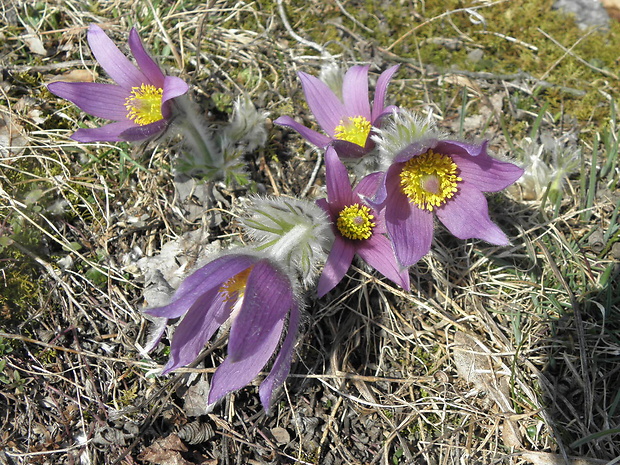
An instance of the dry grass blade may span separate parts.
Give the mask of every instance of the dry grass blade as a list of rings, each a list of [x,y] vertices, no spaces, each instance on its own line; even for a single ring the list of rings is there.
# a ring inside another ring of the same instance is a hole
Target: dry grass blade
[[[183,1],[11,2],[0,4],[0,417],[0,464],[234,464],[377,465],[490,463],[595,465],[618,462],[620,412],[620,251],[617,97],[620,91],[617,72],[620,26],[583,32],[547,2],[528,0],[413,2],[301,1]],[[318,131],[304,98],[297,71],[319,76],[323,63],[369,64],[371,89],[382,71],[397,63],[402,65],[388,88],[386,101],[431,117],[443,131],[474,141],[488,139],[492,154],[527,165],[534,159],[561,176],[541,181],[544,199],[530,193],[526,184],[487,196],[490,217],[509,235],[512,244],[502,248],[471,240],[460,241],[437,223],[432,252],[411,269],[412,291],[407,293],[357,261],[337,288],[320,300],[309,292],[291,374],[268,415],[262,410],[255,385],[239,390],[217,406],[207,406],[204,397],[215,369],[227,355],[225,330],[207,346],[195,363],[166,378],[157,374],[169,357],[170,333],[150,355],[142,350],[152,329],[141,310],[168,296],[184,274],[211,253],[241,239],[237,220],[251,193],[314,199],[325,196],[323,156],[291,131],[269,124],[268,144],[244,156],[250,186],[208,184],[175,173],[180,142],[78,144],[68,137],[78,128],[92,128],[102,123],[52,95],[44,85],[57,80],[106,82],[107,77],[92,55],[85,37],[89,23],[99,23],[125,53],[127,33],[134,25],[162,67],[192,84],[192,98],[214,128],[229,118],[236,97],[245,95],[272,119],[286,114]],[[576,152],[578,165],[569,169],[561,163]]]

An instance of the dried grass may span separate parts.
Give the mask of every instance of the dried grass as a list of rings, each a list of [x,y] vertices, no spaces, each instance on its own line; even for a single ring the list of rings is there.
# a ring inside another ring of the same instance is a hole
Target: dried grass
[[[371,62],[381,69],[398,60],[404,68],[390,88],[398,103],[423,112],[433,109],[441,126],[458,131],[461,96],[467,94],[471,108],[487,109],[486,131],[498,153],[507,154],[511,140],[487,94],[510,100],[520,89],[508,78],[472,75],[455,91],[445,87],[443,74],[414,58],[396,55],[396,44],[406,36],[379,47],[357,16],[357,2],[253,3],[214,1],[199,4],[113,1],[88,5],[78,1],[6,3],[1,8],[2,66],[0,142],[0,281],[5,289],[0,312],[0,419],[0,463],[171,464],[237,464],[284,463],[317,464],[481,463],[600,464],[619,457],[620,397],[618,267],[613,229],[618,209],[618,166],[600,180],[590,208],[581,189],[595,167],[586,162],[593,147],[584,141],[586,156],[581,175],[572,178],[558,210],[521,198],[518,189],[489,198],[491,214],[512,238],[512,246],[499,248],[472,241],[458,241],[439,228],[432,253],[412,270],[413,292],[404,293],[363,268],[353,267],[345,281],[322,301],[310,298],[292,372],[271,416],[264,415],[253,387],[231,395],[211,413],[188,414],[191,402],[200,404],[204,383],[225,354],[225,335],[208,347],[198,363],[166,379],[153,375],[167,358],[164,346],[149,356],[140,352],[149,327],[142,315],[144,279],[137,260],[159,254],[165,244],[198,230],[206,242],[227,244],[238,235],[233,215],[247,192],[220,187],[217,208],[206,211],[199,195],[182,195],[170,169],[174,145],[76,145],[66,137],[80,124],[93,124],[70,105],[54,98],[42,86],[65,71],[95,69],[83,37],[89,22],[101,23],[121,43],[131,25],[137,24],[153,50],[167,50],[160,60],[195,85],[194,98],[215,122],[229,107],[231,96],[244,92],[275,117],[294,108],[301,119],[307,117],[295,71],[303,69],[316,74],[328,51],[345,63]],[[323,183],[315,173],[321,159],[290,133],[273,127],[268,147],[246,160],[258,191],[314,198]],[[420,23],[451,20],[426,16],[421,5],[405,6]],[[594,225],[608,233],[597,252],[588,241]],[[557,135],[570,129],[545,117],[546,128]],[[187,266],[201,258],[201,248],[187,252]],[[483,129],[473,126],[464,132],[471,138]],[[498,2],[474,6],[492,12]],[[402,92],[414,88],[417,98]]]

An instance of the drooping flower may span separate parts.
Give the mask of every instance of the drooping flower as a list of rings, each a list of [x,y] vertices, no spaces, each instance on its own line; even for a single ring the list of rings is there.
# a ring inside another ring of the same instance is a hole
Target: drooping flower
[[[358,158],[369,152],[375,146],[370,136],[374,127],[380,126],[382,117],[394,110],[393,106],[385,107],[385,97],[388,84],[399,66],[397,65],[388,69],[379,76],[376,86],[374,100],[371,108],[368,95],[368,66],[353,66],[345,74],[342,87],[342,100],[321,80],[303,72],[298,73],[308,105],[325,134],[320,133],[297,122],[290,116],[282,116],[275,120],[275,124],[290,127],[315,146],[322,148],[332,144],[341,158]]]
[[[273,391],[282,385],[289,372],[299,321],[300,307],[294,291],[294,283],[275,261],[265,254],[244,250],[223,255],[199,269],[185,279],[167,306],[145,310],[151,316],[171,319],[183,317],[176,328],[171,345],[171,356],[162,373],[168,373],[194,361],[207,342],[224,322],[231,321],[228,345],[228,356],[218,368],[213,376],[207,403],[213,404],[230,392],[242,388],[254,379],[270,360],[280,344],[283,334],[286,334],[269,373],[260,385],[259,394],[265,410],[270,408]]]
[[[514,164],[494,159],[487,154],[487,141],[479,146],[458,141],[427,138],[410,145],[394,157],[380,185],[375,199],[376,205],[384,207],[386,226],[399,262],[404,266],[413,265],[430,250],[433,235],[435,214],[453,235],[461,239],[477,238],[496,245],[508,245],[509,240],[499,227],[490,220],[487,201],[483,193],[500,191],[515,182],[524,171]]]
[[[87,35],[88,42],[93,54],[99,63],[116,84],[81,82],[54,82],[47,85],[50,92],[72,102],[84,111],[94,116],[114,121],[99,128],[79,129],[71,137],[78,142],[115,141],[136,141],[146,139],[160,134],[167,128],[173,113],[171,104],[173,99],[188,92],[188,86],[182,79],[172,76],[165,76],[159,67],[146,51],[135,28],[131,30],[128,43],[131,51],[137,63],[137,67],[123,54],[99,26],[91,23]]]
[[[346,169],[333,148],[329,147],[325,153],[326,169],[327,199],[318,199],[318,205],[327,212],[332,221],[335,239],[318,284],[317,293],[320,298],[335,287],[345,275],[351,264],[355,254],[359,255],[366,263],[403,288],[409,290],[410,284],[408,271],[398,264],[389,240],[385,235],[385,227],[383,214],[364,202],[363,198],[374,195],[377,189],[380,173],[375,173],[364,177],[353,190]]]

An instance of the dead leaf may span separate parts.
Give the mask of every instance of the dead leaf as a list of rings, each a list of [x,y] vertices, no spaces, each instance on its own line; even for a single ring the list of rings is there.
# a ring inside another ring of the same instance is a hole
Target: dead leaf
[[[10,112],[6,107],[0,106],[0,157],[7,157],[19,155],[24,149],[27,143],[27,141],[23,134],[23,128],[13,121],[15,119],[10,117]]]
[[[31,53],[43,56],[47,55],[47,51],[42,42],[39,36],[31,26],[27,25],[25,26],[27,33],[20,36],[27,46]]]
[[[47,81],[47,83],[55,82],[59,81],[66,82],[94,82],[97,76],[92,72],[88,70],[84,69],[75,69],[66,72],[61,75],[54,76]]]
[[[459,377],[472,384],[478,389],[487,393],[490,398],[496,403],[500,413],[514,413],[511,401],[508,381],[506,377],[495,369],[493,365],[490,351],[479,341],[473,337],[462,332],[457,332],[454,337],[454,344],[453,357]],[[505,446],[518,448],[522,446],[517,422],[507,418],[503,423],[502,434]]]
[[[557,454],[533,451],[523,451],[520,455],[525,460],[536,465],[556,465],[560,464],[565,465],[602,465],[610,463],[609,461],[605,460],[583,457],[568,456],[568,461],[565,460],[564,456]]]
[[[207,400],[210,387],[209,382],[202,376],[197,383],[188,388],[184,396],[184,404],[183,409],[187,416],[197,417],[209,413],[208,404]]]
[[[271,433],[273,436],[275,440],[278,445],[284,445],[289,443],[291,439],[289,432],[284,428],[280,427],[275,427],[271,429]]]
[[[181,452],[187,452],[188,450],[179,437],[175,434],[170,434],[169,436],[156,440],[154,444],[145,449],[138,457],[141,460],[157,465],[196,465],[188,461],[181,455]]]
[[[469,78],[465,76],[457,74],[450,74],[443,77],[444,81],[451,84],[468,88],[478,95],[483,95],[482,90],[478,84]]]

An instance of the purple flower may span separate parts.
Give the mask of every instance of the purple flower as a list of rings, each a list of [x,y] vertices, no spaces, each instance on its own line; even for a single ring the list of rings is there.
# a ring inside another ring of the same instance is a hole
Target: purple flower
[[[318,200],[318,205],[327,212],[332,221],[335,239],[318,284],[317,293],[320,298],[335,287],[345,275],[351,264],[355,254],[359,255],[366,263],[408,291],[410,286],[408,270],[402,268],[397,262],[389,240],[385,235],[385,226],[382,214],[363,202],[363,197],[373,195],[376,191],[380,173],[374,173],[362,179],[353,190],[351,187],[346,169],[333,148],[329,147],[325,153],[326,167],[327,200],[323,199]]]
[[[377,205],[384,206],[386,226],[399,262],[404,266],[413,265],[430,250],[433,235],[435,214],[451,233],[460,239],[477,238],[496,245],[508,245],[509,240],[499,227],[489,219],[487,202],[483,192],[493,192],[501,190],[513,183],[522,175],[523,170],[514,164],[493,159],[487,153],[487,141],[480,145],[473,145],[457,141],[429,139],[410,145],[397,155],[388,169],[375,199]]]
[[[183,316],[175,331],[171,345],[171,357],[164,369],[164,374],[194,361],[207,342],[224,322],[231,320],[227,357],[216,371],[212,379],[208,403],[215,403],[228,393],[243,387],[252,381],[266,365],[278,347],[285,331],[286,336],[274,361],[270,372],[260,385],[259,394],[265,410],[269,409],[273,392],[283,383],[289,372],[299,320],[299,305],[294,295],[292,282],[274,261],[267,257],[253,253],[231,253],[215,259],[186,278],[176,292],[168,306],[146,310],[149,315],[171,319]]]
[[[164,76],[160,68],[145,50],[135,28],[131,30],[129,38],[129,47],[138,65],[138,68],[129,61],[98,25],[90,24],[87,37],[93,55],[116,84],[109,84],[85,82],[54,82],[47,85],[50,92],[75,104],[84,111],[97,117],[115,121],[102,127],[91,129],[79,129],[71,137],[78,142],[112,141],[136,141],[153,137],[166,129],[172,116],[171,100],[188,92],[188,85],[178,77]]]
[[[368,66],[353,66],[345,73],[342,89],[342,102],[327,85],[319,79],[302,72],[298,72],[308,105],[319,125],[327,135],[312,130],[297,122],[289,116],[282,116],[273,122],[276,124],[290,127],[315,146],[323,148],[331,144],[336,148],[338,155],[344,158],[358,158],[371,151],[375,144],[370,138],[372,128],[380,125],[381,118],[392,111],[395,106],[385,107],[385,95],[390,79],[400,66],[396,65],[383,72],[378,78],[372,110],[368,99]]]

